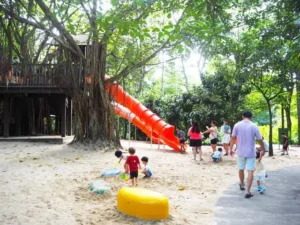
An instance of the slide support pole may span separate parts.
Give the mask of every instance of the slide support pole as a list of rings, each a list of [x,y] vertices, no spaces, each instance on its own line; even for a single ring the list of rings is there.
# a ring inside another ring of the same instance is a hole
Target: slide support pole
[[[152,147],[152,128],[151,130],[151,149]]]
[[[130,148],[131,140],[131,136],[130,138],[131,130],[131,125],[130,121],[128,121],[129,123],[129,146]]]

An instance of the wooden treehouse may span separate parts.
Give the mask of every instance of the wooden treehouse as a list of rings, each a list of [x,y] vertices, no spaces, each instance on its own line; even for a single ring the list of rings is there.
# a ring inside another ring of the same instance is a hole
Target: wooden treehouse
[[[0,66],[0,136],[6,137],[15,136],[57,135],[64,137],[67,135],[72,135],[72,98],[71,91],[62,84],[60,78],[67,73],[66,67],[58,64],[49,64],[29,65],[13,64],[10,71],[2,63]]]

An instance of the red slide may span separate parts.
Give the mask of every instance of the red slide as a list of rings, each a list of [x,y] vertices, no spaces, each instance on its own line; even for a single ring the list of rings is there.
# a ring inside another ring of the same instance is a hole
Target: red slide
[[[155,133],[153,131],[151,135],[151,130],[145,126],[145,125],[135,114],[131,112],[126,108],[116,103],[113,104],[115,114],[116,114],[125,119],[128,120],[136,126],[151,139],[152,137],[152,142],[158,144],[158,143],[162,144],[162,142],[159,138],[159,136]]]
[[[138,126],[139,128],[143,127],[144,130],[152,129],[153,133],[157,134],[163,142],[178,152],[180,149],[180,144],[178,138],[174,134],[174,126],[167,124],[164,120],[160,118],[150,110],[144,106],[137,100],[124,91],[122,87],[115,82],[112,84],[108,83],[106,87],[106,91],[113,99],[115,101],[127,108],[135,115],[137,116],[142,123]],[[108,77],[105,78],[108,79]]]

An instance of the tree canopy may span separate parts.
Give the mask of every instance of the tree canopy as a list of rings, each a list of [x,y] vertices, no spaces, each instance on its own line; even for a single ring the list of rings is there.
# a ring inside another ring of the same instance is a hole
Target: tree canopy
[[[300,68],[299,60],[300,56],[300,2],[291,0],[230,0],[226,1],[206,0],[195,1],[191,0],[136,0],[132,1],[118,0],[105,1],[89,0],[76,1],[44,0],[0,0],[0,36],[3,41],[0,45],[2,70],[11,68],[15,58],[22,64],[51,63],[62,64],[68,67],[68,76],[60,78],[62,83],[69,86],[74,92],[75,125],[75,137],[77,141],[101,142],[103,146],[119,144],[116,134],[116,126],[109,97],[105,92],[105,83],[117,81],[131,94],[158,113],[171,124],[188,127],[191,120],[198,120],[203,127],[211,120],[216,120],[220,125],[223,119],[227,119],[232,125],[240,119],[241,111],[246,109],[256,112],[261,116],[260,125],[269,124],[269,141],[272,142],[272,123],[279,106],[284,108],[288,128],[292,133],[292,102],[295,86],[299,92]],[[198,70],[192,75],[201,80],[201,84],[196,87],[187,75],[187,63],[193,52],[202,60],[197,62]],[[83,82],[87,77],[91,78],[91,85]],[[269,120],[263,119],[267,112]],[[107,82],[105,75],[110,77]],[[300,99],[297,107],[300,109]]]

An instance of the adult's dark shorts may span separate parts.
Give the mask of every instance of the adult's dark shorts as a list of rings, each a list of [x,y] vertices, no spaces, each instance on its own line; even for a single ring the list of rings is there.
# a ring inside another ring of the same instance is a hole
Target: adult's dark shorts
[[[184,144],[186,140],[184,139],[179,141],[181,142],[179,143]]]
[[[131,171],[130,174],[130,179],[137,178],[138,178],[138,171]]]
[[[212,145],[213,144],[217,144],[218,140],[216,137],[215,139],[213,139],[210,141]]]
[[[283,150],[287,150],[288,148],[288,143],[287,145],[283,145]]]
[[[202,140],[200,139],[194,140],[196,139],[190,139],[190,146],[193,147],[200,147],[202,144]]]

